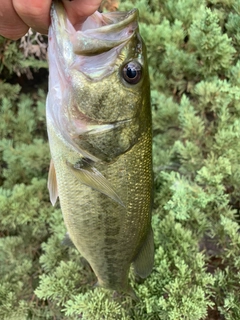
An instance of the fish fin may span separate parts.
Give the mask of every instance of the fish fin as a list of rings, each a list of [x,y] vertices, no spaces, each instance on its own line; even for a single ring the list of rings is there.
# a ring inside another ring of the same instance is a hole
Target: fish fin
[[[100,288],[101,287],[98,281],[93,284],[93,288]]]
[[[51,158],[49,171],[48,178],[48,187],[50,196],[50,200],[53,206],[55,205],[57,200],[58,196],[57,182],[55,169],[54,164],[52,159]]]
[[[154,244],[153,233],[152,228],[151,228],[144,243],[133,262],[134,272],[139,276],[142,278],[146,278],[151,272],[153,267],[154,261]]]
[[[118,294],[123,294],[127,295],[126,294],[132,298],[135,302],[139,302],[140,300],[139,298],[130,284],[128,282],[128,286],[127,289],[123,290],[113,290]],[[99,282],[99,280],[92,286],[95,288],[101,287],[104,288],[105,286]]]
[[[61,243],[66,246],[76,248],[71,239],[68,232],[67,232],[64,237]]]
[[[118,203],[122,206],[125,207],[124,203],[122,201],[110,184],[106,178],[96,169],[93,167],[89,165],[84,165],[84,163],[73,165],[68,162],[67,163],[68,167],[71,169],[75,177],[82,183],[104,194],[112,199]]]
[[[131,286],[129,283],[128,288],[128,289],[126,293],[136,302],[139,302],[140,300],[139,298],[132,287]]]

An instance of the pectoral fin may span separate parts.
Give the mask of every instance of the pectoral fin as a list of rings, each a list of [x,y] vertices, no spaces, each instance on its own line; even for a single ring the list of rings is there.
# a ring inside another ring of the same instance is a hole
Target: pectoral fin
[[[135,273],[142,278],[146,278],[151,272],[153,267],[154,261],[154,244],[153,233],[152,228],[151,228],[146,239],[137,256],[133,263]]]
[[[48,187],[50,196],[50,200],[53,206],[54,206],[57,200],[58,196],[57,184],[56,175],[54,164],[52,159],[51,158],[49,171],[48,178]]]
[[[84,163],[73,165],[68,162],[67,163],[68,167],[69,167],[76,178],[82,183],[104,194],[112,199],[118,203],[122,206],[125,207],[125,206],[120,198],[112,187],[108,181],[98,170],[91,166],[87,164],[85,165]]]

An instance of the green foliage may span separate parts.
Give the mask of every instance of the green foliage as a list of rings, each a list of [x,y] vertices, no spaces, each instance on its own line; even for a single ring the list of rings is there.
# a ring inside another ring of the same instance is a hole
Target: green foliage
[[[240,319],[240,245],[239,222],[240,172],[240,65],[239,61],[240,37],[239,24],[240,0],[122,0],[120,10],[128,10],[138,6],[140,13],[140,29],[148,50],[152,95],[153,125],[153,157],[155,181],[155,197],[153,213],[153,225],[156,249],[154,270],[144,282],[137,283],[131,273],[131,283],[140,300],[136,302],[125,296],[93,286],[96,281],[95,276],[77,251],[61,244],[66,231],[59,207],[53,208],[50,203],[46,185],[49,159],[45,120],[45,92],[39,85],[28,92],[17,83],[18,76],[32,72],[37,80],[37,75],[34,70],[43,66],[42,55],[37,56],[36,52],[44,52],[44,43],[40,41],[42,49],[30,54],[29,46],[39,43],[39,35],[30,34],[19,42],[14,42],[1,38],[0,68],[1,72],[0,89],[0,259],[0,319],[82,319],[187,320],[218,319],[235,320]],[[29,52],[27,62],[22,58]]]
[[[46,56],[46,45],[44,42],[44,37],[37,33],[34,33],[30,30],[21,40],[17,41],[11,41],[0,36],[0,71],[7,79],[14,73],[19,76],[22,74],[26,74],[30,79],[32,76],[31,70],[34,69],[46,68],[47,64],[45,60]],[[22,48],[22,50],[19,49]]]
[[[84,294],[80,294],[74,297],[66,303],[65,307],[63,310],[67,316],[81,316],[81,318],[85,320],[90,319],[109,319],[130,320],[131,318],[128,314],[127,309],[131,301],[128,301],[128,305],[125,301],[122,305],[114,299],[113,300],[112,293],[103,289],[98,288],[93,291],[89,291]]]

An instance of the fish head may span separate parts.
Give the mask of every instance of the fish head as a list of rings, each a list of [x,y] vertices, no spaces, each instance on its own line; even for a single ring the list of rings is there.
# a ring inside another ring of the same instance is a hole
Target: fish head
[[[69,21],[62,5],[58,2],[53,5],[52,14],[52,22],[49,34],[49,56],[52,76],[49,82],[49,95],[52,99],[49,104],[49,116],[60,132],[66,139],[80,151],[86,151],[89,157],[96,161],[96,159],[110,161],[131,148],[150,124],[151,120],[149,115],[150,95],[148,69],[146,57],[146,49],[138,30],[138,10],[134,9],[129,12],[115,12],[103,14],[96,12],[91,16],[76,30]]]

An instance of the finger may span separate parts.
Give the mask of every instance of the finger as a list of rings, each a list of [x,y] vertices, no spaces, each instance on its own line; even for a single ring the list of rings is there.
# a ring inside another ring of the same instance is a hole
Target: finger
[[[101,3],[101,0],[75,0],[71,1],[67,0],[63,0],[63,3],[65,8],[67,12],[68,17],[72,24],[76,27],[84,22],[88,16],[92,15],[99,7]]]
[[[14,40],[16,40],[21,37],[27,32],[28,28],[28,27],[22,20],[18,15],[14,8],[12,1],[8,0],[1,0],[0,17],[0,34],[5,37]]]
[[[51,0],[13,0],[13,5],[15,10],[19,16],[24,22],[27,25],[37,31],[44,34],[47,34],[49,25],[50,23],[50,12]]]

